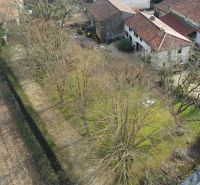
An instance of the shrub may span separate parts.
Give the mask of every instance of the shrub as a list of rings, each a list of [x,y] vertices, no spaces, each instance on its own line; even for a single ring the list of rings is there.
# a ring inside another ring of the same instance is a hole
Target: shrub
[[[117,42],[117,48],[122,51],[129,52],[133,51],[133,49],[131,41],[127,39],[122,39],[124,40],[119,40],[121,41]]]

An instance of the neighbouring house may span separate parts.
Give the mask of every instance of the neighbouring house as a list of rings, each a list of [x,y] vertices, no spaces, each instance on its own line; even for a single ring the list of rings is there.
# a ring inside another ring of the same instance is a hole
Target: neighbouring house
[[[150,0],[120,0],[122,1],[131,8],[136,9],[146,9],[150,8]]]
[[[143,12],[138,11],[136,14],[125,21],[125,37],[131,41],[134,48],[135,52],[137,52],[152,64],[154,67],[159,68],[163,66],[168,66],[170,62],[178,63],[183,62],[188,62],[189,58],[189,54],[192,43],[190,40],[174,30],[166,24],[154,16],[148,14]]]
[[[182,1],[182,2],[186,0],[163,0],[163,1],[155,5],[154,6],[154,14],[156,17],[160,17],[165,15],[170,12],[170,5],[173,4],[177,3],[181,1]]]
[[[116,38],[124,35],[124,24],[126,19],[135,14],[135,11],[133,10],[121,1],[119,0],[97,0],[97,1],[91,4],[88,9],[88,13],[89,17],[98,37],[103,41],[104,41]]]
[[[155,6],[155,15],[156,15],[164,22],[178,32],[185,36],[189,38],[196,43],[200,45],[200,37],[199,39],[200,31],[200,0],[164,0],[164,1],[156,5]]]
[[[128,6],[133,9],[146,9],[150,8],[150,1],[152,0],[119,0],[124,3]],[[92,1],[95,2],[99,0],[97,0]]]

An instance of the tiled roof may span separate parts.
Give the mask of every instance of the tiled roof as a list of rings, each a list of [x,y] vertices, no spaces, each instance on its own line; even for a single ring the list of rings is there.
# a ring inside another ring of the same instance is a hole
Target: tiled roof
[[[195,28],[191,27],[191,26],[180,19],[174,15],[173,16],[170,12],[169,14],[166,14],[166,15],[159,18],[162,21],[172,28],[179,33],[187,37],[189,35],[195,31]]]
[[[200,0],[187,0],[187,1],[179,3],[171,4],[170,7],[171,9],[175,10],[183,15],[184,15],[197,23],[199,23],[200,25]]]
[[[169,8],[171,4],[178,3],[180,1],[185,1],[183,0],[165,0],[155,5],[155,7],[165,12],[166,13],[168,13],[170,8]]]
[[[151,15],[147,14],[143,12],[138,12],[136,15],[126,20],[126,25],[133,29],[148,45],[156,51],[167,50],[173,48],[188,46],[192,44],[192,42],[185,37],[174,30],[164,23],[158,19],[154,17],[154,20],[150,20]]]
[[[97,21],[102,21],[114,15],[119,12],[124,12],[133,14],[136,12],[130,8],[125,4],[122,2],[118,0],[98,0],[92,4],[89,8],[89,12],[94,16]]]
[[[95,2],[90,6],[88,10],[97,21],[102,21],[109,17],[110,17],[115,14],[119,12],[119,10],[106,0],[100,0],[96,2]]]

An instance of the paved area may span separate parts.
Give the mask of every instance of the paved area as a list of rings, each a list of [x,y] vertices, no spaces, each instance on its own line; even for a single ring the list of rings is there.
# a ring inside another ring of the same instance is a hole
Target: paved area
[[[31,158],[31,155],[24,143],[21,137],[20,133],[16,124],[15,117],[13,117],[13,111],[17,111],[18,116],[22,116],[14,100],[12,95],[9,90],[7,86],[3,81],[0,75],[0,185],[42,185],[39,179],[39,174],[37,174],[35,167]]]

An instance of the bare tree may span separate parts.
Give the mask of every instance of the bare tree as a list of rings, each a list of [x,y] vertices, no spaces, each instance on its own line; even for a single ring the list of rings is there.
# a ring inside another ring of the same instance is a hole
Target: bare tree
[[[94,87],[92,83],[96,68],[99,64],[101,60],[101,56],[99,52],[95,49],[90,49],[86,48],[84,49],[80,47],[76,49],[76,56],[74,59],[74,66],[75,72],[74,70],[75,77],[74,81],[75,89],[77,90],[73,91],[73,94],[76,98],[76,106],[81,119],[82,119],[85,130],[88,134],[89,133],[89,129],[86,116],[86,111],[88,104],[88,102],[91,98],[91,93],[93,90],[92,88]]]
[[[142,87],[140,84],[142,79],[138,79],[138,72],[135,71],[136,76],[132,78],[132,84],[127,78],[127,70],[130,69],[125,67],[123,72],[123,67],[120,74],[115,71],[110,72],[101,77],[103,85],[102,86],[104,93],[103,98],[99,100],[103,107],[101,119],[96,121],[100,124],[100,129],[95,130],[93,134],[95,136],[92,138],[93,144],[93,150],[100,153],[100,159],[97,163],[98,167],[97,174],[101,173],[106,169],[111,168],[115,173],[115,180],[114,184],[121,184],[125,185],[138,184],[141,176],[141,172],[147,160],[147,154],[162,141],[162,137],[169,132],[168,128],[158,127],[153,127],[153,124],[160,121],[159,120],[155,120],[153,115],[157,112],[159,108],[158,103],[155,97],[144,91],[140,91]],[[153,128],[149,132],[144,131],[151,127]]]
[[[24,1],[23,10],[21,14],[21,18],[25,21],[29,21],[35,19],[41,18],[45,19],[49,19],[57,21],[59,21],[61,26],[65,25],[64,24],[64,21],[71,17],[71,6],[72,2],[69,0],[66,1],[62,0],[36,0],[38,1],[30,0],[26,0]]]
[[[191,66],[186,70],[185,70],[181,67],[179,67],[179,74],[175,74],[174,72],[174,68],[172,67],[164,68],[160,71],[161,85],[161,94],[165,99],[169,109],[171,113],[174,117],[177,124],[177,125],[181,124],[179,122],[178,116],[192,106],[199,106],[200,92],[200,81],[199,70],[195,66]],[[174,101],[178,102],[175,107]]]
[[[43,79],[49,76],[52,84],[56,86],[56,89],[60,98],[61,102],[63,102],[63,98],[65,91],[68,78],[68,74],[72,66],[70,57],[70,53],[67,49],[68,45],[68,32],[59,27],[56,26],[53,21],[47,21],[42,19],[38,19],[31,22],[31,25],[27,29],[27,38],[30,43],[28,49],[29,65],[31,66],[34,76],[38,79]]]

